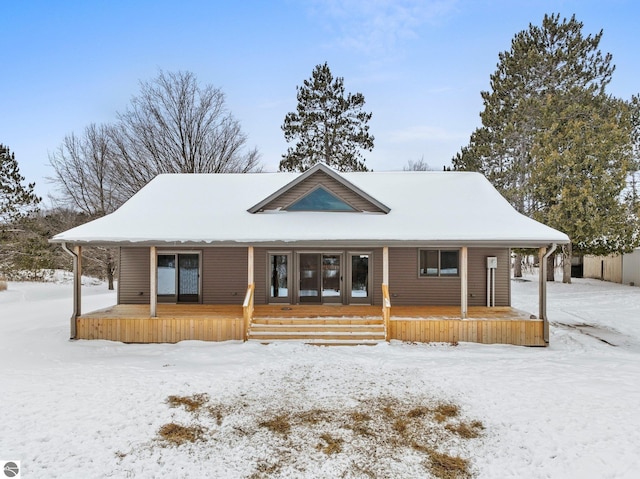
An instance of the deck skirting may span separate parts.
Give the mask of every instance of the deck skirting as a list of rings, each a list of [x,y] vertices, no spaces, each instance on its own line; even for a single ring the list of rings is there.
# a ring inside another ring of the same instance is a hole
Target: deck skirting
[[[116,305],[106,309],[89,313],[76,319],[76,339],[100,339],[131,343],[174,343],[185,340],[217,341],[244,340],[247,326],[243,317],[242,307],[238,305],[182,305],[160,304],[158,308],[158,317],[149,317],[149,305]],[[470,342],[489,344],[506,344],[530,346],[546,346],[544,339],[544,322],[522,311],[508,307],[469,307],[470,319],[459,319],[459,308],[432,306],[406,306],[391,308],[387,339],[413,342],[443,342],[447,343]],[[249,330],[250,334],[258,335],[263,323],[275,324],[302,342],[306,339],[317,339],[310,331],[329,330],[342,338],[345,333],[358,337],[354,332],[361,332],[362,325],[380,324],[384,328],[381,308],[377,306],[347,306],[257,305]],[[352,324],[361,324],[356,329]],[[335,324],[343,325],[336,329]]]
[[[445,319],[441,320],[433,319],[391,319],[390,324],[390,338],[404,341],[419,342],[445,342],[455,344],[459,342],[472,342],[486,344],[505,344],[529,346],[546,346],[543,335],[544,323],[540,320],[524,320],[520,319],[508,320],[473,320]]]
[[[217,341],[236,340],[244,340],[243,332],[244,322],[242,318],[89,318],[79,317],[76,324],[76,339],[100,339],[130,343],[174,343],[185,340]]]

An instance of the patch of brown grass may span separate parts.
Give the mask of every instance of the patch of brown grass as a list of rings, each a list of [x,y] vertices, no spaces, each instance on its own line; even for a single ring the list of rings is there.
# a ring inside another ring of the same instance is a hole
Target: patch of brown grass
[[[7,290],[8,286],[8,285],[7,281],[3,278],[0,278],[0,291],[4,291]]]
[[[392,425],[393,429],[400,434],[405,434],[407,431],[408,425],[408,421],[404,418],[399,418],[395,419]]]
[[[275,433],[281,434],[287,437],[291,429],[291,425],[288,414],[279,414],[271,419],[264,421],[260,422],[259,425],[260,427],[264,427]]]
[[[342,451],[342,443],[345,441],[341,438],[335,438],[327,433],[323,433],[319,438],[326,443],[324,445],[320,443],[317,445],[317,449],[323,452],[328,455],[339,453]]]
[[[453,443],[459,445],[480,436],[485,426],[479,421],[465,421],[459,406],[452,402],[413,398],[377,397],[363,400],[356,407],[340,407],[329,410],[319,408],[294,410],[268,409],[260,415],[250,411],[253,426],[243,429],[240,424],[233,424],[237,413],[245,418],[247,404],[242,401],[231,404],[211,404],[207,394],[195,394],[191,396],[170,396],[166,402],[172,407],[183,407],[194,416],[196,426],[188,427],[173,423],[164,425],[158,433],[164,444],[178,445],[207,439],[212,430],[199,425],[204,413],[220,426],[224,417],[232,429],[247,437],[255,436],[256,425],[282,437],[285,441],[275,441],[269,460],[256,461],[253,473],[247,479],[265,479],[281,473],[284,468],[296,463],[295,457],[307,449],[318,451],[327,456],[343,453],[356,458],[351,467],[356,468],[361,477],[376,477],[380,472],[377,468],[378,460],[399,455],[410,449],[420,456],[425,475],[442,479],[470,479],[470,460],[440,452]],[[339,437],[346,434],[349,439]]]
[[[174,423],[170,423],[162,426],[158,433],[161,438],[171,444],[178,446],[188,442],[194,442],[203,439],[204,429],[198,426],[184,426]]]
[[[275,474],[281,469],[281,463],[270,464],[263,461],[256,466],[256,471],[246,479],[262,479],[271,477]]]
[[[359,411],[352,411],[349,416],[353,423],[345,426],[344,427],[352,430],[354,434],[362,436],[374,436],[373,432],[368,426],[368,422],[372,420],[372,417],[367,413]]]
[[[427,415],[431,412],[430,409],[424,406],[419,406],[410,410],[406,415],[410,418],[419,418],[423,417]]]
[[[217,421],[216,422],[216,423],[219,427],[222,423],[224,407],[220,405],[215,405],[217,406],[209,406],[207,409],[208,414]]]
[[[465,439],[471,439],[479,437],[484,427],[480,421],[474,421],[470,423],[462,423],[455,425],[450,424],[445,426],[446,429],[456,434]]]
[[[469,461],[458,456],[451,456],[447,454],[441,453],[431,449],[427,451],[429,458],[429,469],[437,478],[444,479],[459,479],[472,477],[469,470]]]
[[[314,425],[320,422],[327,421],[328,419],[328,415],[327,411],[320,409],[310,409],[312,410],[300,412],[295,414],[295,419],[300,422],[304,424]]]
[[[435,409],[435,414],[434,418],[439,422],[443,422],[450,418],[457,417],[459,414],[459,408],[457,405],[450,403],[439,403]]]
[[[200,393],[189,396],[176,396],[172,395],[167,398],[167,403],[172,407],[177,407],[184,406],[188,412],[195,412],[199,410],[204,404],[208,402],[209,396],[205,393]]]

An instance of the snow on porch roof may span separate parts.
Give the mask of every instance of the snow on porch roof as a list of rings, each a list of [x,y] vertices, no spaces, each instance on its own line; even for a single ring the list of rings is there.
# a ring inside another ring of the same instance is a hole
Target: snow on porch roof
[[[519,247],[538,247],[554,243],[562,244],[570,242],[565,234],[519,214],[481,174],[468,172],[355,172],[337,174],[362,192],[389,208],[389,213],[297,211],[269,211],[252,213],[248,210],[296,180],[301,173],[195,174],[160,174],[112,214],[56,235],[50,241],[83,244],[214,244],[256,243],[266,245],[276,245],[285,243],[316,244],[331,242],[347,245],[367,245],[426,244],[447,246],[477,245]]]

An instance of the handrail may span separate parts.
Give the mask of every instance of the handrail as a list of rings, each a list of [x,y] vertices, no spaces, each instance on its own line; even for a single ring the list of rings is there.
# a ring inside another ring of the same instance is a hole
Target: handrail
[[[254,307],[254,291],[255,287],[254,283],[250,283],[247,288],[247,290],[243,304],[244,331],[243,335],[245,342],[248,338],[248,334],[250,325],[253,317]]]
[[[385,340],[388,341],[390,340],[390,326],[391,308],[391,304],[388,284],[383,283],[382,286],[383,301],[382,314],[384,322],[385,334]]]

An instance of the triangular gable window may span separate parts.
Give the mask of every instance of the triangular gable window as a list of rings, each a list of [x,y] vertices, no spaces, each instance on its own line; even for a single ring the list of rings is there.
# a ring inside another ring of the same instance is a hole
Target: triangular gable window
[[[319,186],[306,195],[304,196],[287,207],[286,210],[291,211],[340,211],[345,212],[357,210],[344,201],[325,189],[324,187]]]
[[[247,210],[250,214],[269,211],[306,211],[387,213],[391,210],[386,206],[347,180],[340,174],[320,162],[297,177],[266,198]]]

